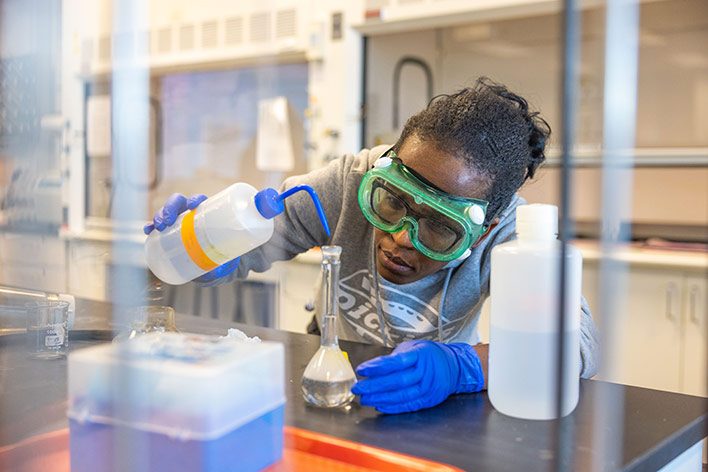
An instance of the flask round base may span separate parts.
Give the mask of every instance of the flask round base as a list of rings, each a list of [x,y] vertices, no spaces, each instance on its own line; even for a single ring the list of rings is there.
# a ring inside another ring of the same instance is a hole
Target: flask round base
[[[331,408],[343,407],[351,403],[354,398],[354,394],[350,391],[355,382],[354,379],[341,381],[323,381],[303,378],[302,383],[302,391],[305,399],[308,403],[318,407]]]

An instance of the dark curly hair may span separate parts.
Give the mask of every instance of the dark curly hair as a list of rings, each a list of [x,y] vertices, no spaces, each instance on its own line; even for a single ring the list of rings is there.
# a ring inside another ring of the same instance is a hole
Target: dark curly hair
[[[425,109],[408,119],[394,149],[398,151],[407,138],[414,135],[425,141],[432,141],[438,149],[460,158],[488,179],[488,185],[485,189],[485,197],[490,203],[487,213],[487,224],[509,205],[514,195],[526,180],[532,178],[538,168],[545,160],[545,146],[551,132],[550,125],[535,111],[530,111],[527,101],[504,86],[482,76],[474,85],[452,94],[435,97]]]

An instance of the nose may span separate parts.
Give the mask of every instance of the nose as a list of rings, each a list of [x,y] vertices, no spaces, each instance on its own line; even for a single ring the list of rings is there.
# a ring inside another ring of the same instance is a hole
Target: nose
[[[414,249],[409,236],[409,232],[407,228],[406,228],[394,233],[392,233],[391,236],[394,241],[398,246],[409,249]]]

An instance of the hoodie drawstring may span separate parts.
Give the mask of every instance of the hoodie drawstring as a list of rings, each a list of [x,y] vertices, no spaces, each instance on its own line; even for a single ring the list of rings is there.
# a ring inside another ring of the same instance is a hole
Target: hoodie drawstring
[[[376,263],[376,252],[375,239],[372,237],[372,242],[371,261],[373,272],[372,276],[375,295],[375,305],[379,321],[382,339],[384,347],[388,347],[386,331],[384,321],[382,304],[379,291],[378,274]]]
[[[439,314],[438,325],[438,342],[444,342],[443,336],[444,326],[445,319],[444,318],[443,313],[446,295],[447,295],[449,283],[451,279],[452,275],[453,267],[449,267],[447,270],[447,274],[443,285],[443,289],[441,294],[441,298],[438,310]]]

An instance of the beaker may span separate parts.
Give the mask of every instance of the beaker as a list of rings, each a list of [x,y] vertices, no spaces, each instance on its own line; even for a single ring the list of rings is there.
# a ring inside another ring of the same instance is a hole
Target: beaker
[[[323,302],[321,306],[322,312],[321,341],[319,349],[312,358],[306,368],[302,380],[302,390],[304,398],[308,403],[321,407],[344,407],[354,399],[351,389],[356,380],[354,372],[348,359],[339,347],[337,336],[337,320],[339,311],[338,296],[340,259],[342,249],[338,246],[322,246],[322,284]]]
[[[27,304],[27,340],[30,357],[38,359],[55,359],[65,357],[68,351],[69,340],[68,331],[68,316],[69,302],[61,300],[43,300]]]

